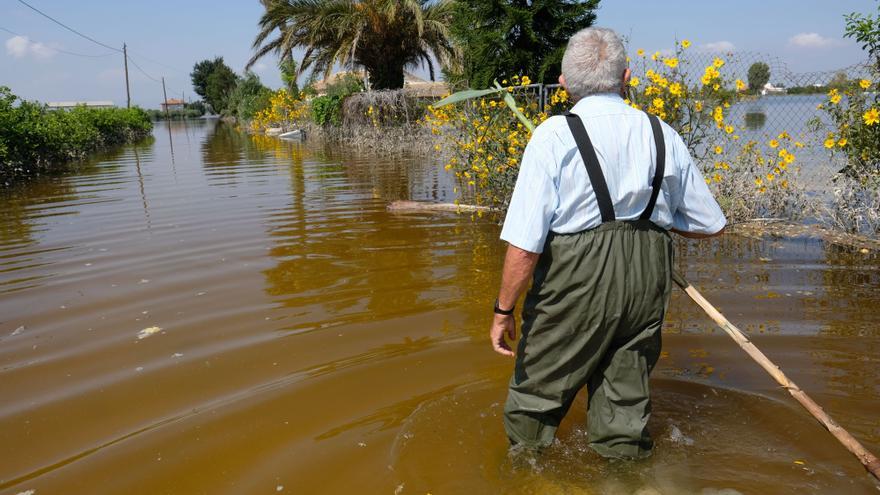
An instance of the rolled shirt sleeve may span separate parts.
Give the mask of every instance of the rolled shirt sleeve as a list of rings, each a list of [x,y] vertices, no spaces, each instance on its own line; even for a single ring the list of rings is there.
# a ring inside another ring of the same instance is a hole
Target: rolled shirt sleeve
[[[672,227],[677,230],[702,234],[716,234],[728,223],[720,207],[708,187],[700,171],[693,161],[687,148],[680,137],[676,135],[674,141],[674,158],[680,163],[680,185],[677,197],[673,200],[674,207]]]
[[[557,169],[551,143],[553,138],[545,134],[539,125],[525,149],[513,193],[508,208],[500,237],[512,245],[529,252],[538,253],[542,252],[559,201],[558,188],[551,175],[551,171]]]

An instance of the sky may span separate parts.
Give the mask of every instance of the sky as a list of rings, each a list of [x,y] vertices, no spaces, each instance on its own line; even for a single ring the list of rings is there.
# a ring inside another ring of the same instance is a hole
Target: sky
[[[733,52],[759,52],[781,59],[791,72],[829,71],[864,61],[865,55],[854,41],[843,38],[844,14],[851,12],[876,13],[876,0],[738,0],[733,2],[669,0],[601,0],[596,25],[612,28],[627,37],[632,52],[641,47],[648,52],[671,50],[676,39],[690,39],[693,50]],[[221,55],[234,70],[241,72],[252,53],[251,46],[263,8],[258,0],[112,1],[26,0],[29,4],[100,43],[118,49],[126,42],[131,60],[129,67],[132,103],[147,108],[157,108],[163,99],[161,80],[164,76],[169,97],[195,99],[188,75],[196,61]],[[8,86],[20,97],[44,101],[109,100],[120,106],[126,102],[122,54],[80,37],[34,11],[17,0],[0,0],[0,86]],[[269,87],[281,87],[276,59],[268,55],[253,69]],[[427,77],[423,67],[412,72]]]

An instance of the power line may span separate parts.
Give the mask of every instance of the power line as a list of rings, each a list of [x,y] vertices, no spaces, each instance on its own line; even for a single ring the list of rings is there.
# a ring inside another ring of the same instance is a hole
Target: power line
[[[121,53],[123,51],[101,42],[78,31],[57,20],[33,6],[22,0],[18,0],[18,2],[33,10],[39,14],[79,36],[99,45],[114,51]]]
[[[128,59],[132,64],[136,68],[145,76],[151,80],[157,83],[161,83],[161,81],[160,80],[155,78],[149,74],[137,64],[133,58],[132,58],[129,54]]]
[[[43,44],[53,51],[64,54],[69,55],[81,57],[94,58],[98,58],[110,56],[115,56],[117,53],[110,53],[94,55],[71,52],[53,47],[44,43],[40,44]],[[30,41],[37,43],[40,43],[39,41],[32,38],[28,36],[20,34],[0,26],[0,30],[13,35],[25,38]]]
[[[170,66],[166,64],[150,58],[140,53],[137,53],[133,51],[129,50],[129,52],[135,54],[142,59],[148,62],[161,66],[179,73],[185,73],[179,69],[175,67]]]

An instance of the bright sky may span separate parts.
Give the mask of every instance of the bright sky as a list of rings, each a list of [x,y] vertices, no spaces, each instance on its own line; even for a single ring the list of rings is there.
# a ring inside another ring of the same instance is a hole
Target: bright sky
[[[630,39],[632,49],[643,48],[649,52],[672,48],[675,38],[691,40],[695,50],[706,46],[728,51],[757,51],[780,57],[794,72],[835,70],[861,61],[866,57],[854,41],[842,38],[845,12],[875,13],[878,5],[874,0],[739,0],[730,2],[679,0],[602,0],[596,25],[613,28]],[[154,82],[164,75],[170,97],[194,98],[188,75],[194,63],[220,54],[232,68],[240,72],[248,58],[262,8],[258,0],[153,0],[149,2],[28,0],[31,5],[99,42],[121,49],[123,41],[128,44],[130,57],[146,74],[129,64],[132,103],[155,109],[162,100],[162,84]],[[118,105],[126,104],[122,55],[77,36],[15,0],[0,0],[0,85],[10,86],[14,93],[26,98],[44,101],[73,100],[112,100]],[[274,58],[268,57],[254,69],[269,87],[281,86]],[[91,57],[70,55],[61,51],[87,55]]]

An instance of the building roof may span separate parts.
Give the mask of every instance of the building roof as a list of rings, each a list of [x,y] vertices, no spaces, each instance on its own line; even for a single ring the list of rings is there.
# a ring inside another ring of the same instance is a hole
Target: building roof
[[[434,82],[423,79],[407,71],[404,71],[404,89],[416,94],[418,96],[442,96],[448,92],[448,85],[444,82]],[[365,79],[365,71],[361,69],[352,71],[341,71],[334,73],[323,79],[314,83],[314,88],[319,94],[325,92],[328,85],[336,82],[349,75],[353,75],[361,79]]]
[[[167,99],[164,104],[169,105],[181,105],[185,104],[184,100],[180,99],[170,98],[172,99]]]
[[[116,105],[111,101],[107,100],[105,101],[68,101],[48,102],[47,106],[51,108],[72,108],[77,106],[96,107],[111,107]]]

